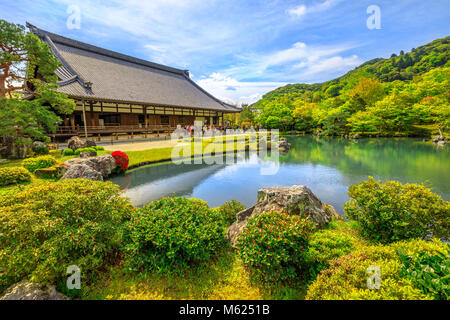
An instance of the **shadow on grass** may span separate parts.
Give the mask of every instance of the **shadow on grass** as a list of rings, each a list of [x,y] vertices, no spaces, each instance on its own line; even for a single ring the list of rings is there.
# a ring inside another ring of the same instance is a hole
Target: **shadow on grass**
[[[252,278],[244,267],[239,257],[229,248],[218,255],[215,259],[185,270],[178,270],[177,275],[153,274],[143,272],[131,274],[126,273],[118,266],[113,267],[97,282],[83,289],[83,299],[103,299],[152,300],[188,299],[243,300],[278,299],[303,299],[305,292],[304,287],[296,281],[286,284],[262,284]]]

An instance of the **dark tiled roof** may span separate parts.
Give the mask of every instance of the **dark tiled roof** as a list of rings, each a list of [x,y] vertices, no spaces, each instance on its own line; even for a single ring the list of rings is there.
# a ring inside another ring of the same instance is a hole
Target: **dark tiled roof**
[[[61,61],[62,66],[55,71],[60,80],[58,91],[65,93],[73,97],[94,99],[120,102],[185,107],[214,110],[229,112],[240,112],[240,109],[217,99],[203,89],[190,79],[188,71],[174,68],[154,63],[118,53],[84,43],[45,31],[27,23],[27,27],[50,46],[55,56]],[[92,84],[89,89],[88,83]]]

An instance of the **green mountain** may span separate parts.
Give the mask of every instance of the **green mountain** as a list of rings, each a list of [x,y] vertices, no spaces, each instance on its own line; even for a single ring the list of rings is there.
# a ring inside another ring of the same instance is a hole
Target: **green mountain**
[[[311,93],[318,92],[325,93],[328,89],[330,94],[336,93],[341,89],[351,86],[360,77],[375,77],[383,82],[389,82],[397,80],[412,80],[415,75],[419,75],[427,72],[436,67],[444,66],[450,59],[450,36],[443,39],[438,39],[430,43],[420,47],[414,48],[406,54],[401,51],[399,55],[394,54],[388,59],[378,58],[368,61],[341,77],[324,83],[314,84],[289,84],[285,86],[269,92],[263,96],[261,100],[252,105],[256,108],[261,105],[263,101],[278,99],[282,97],[287,97],[292,100],[310,95],[312,97]]]
[[[449,102],[450,36],[413,49],[407,53],[401,51],[398,55],[394,54],[388,59],[377,58],[363,64],[339,78],[319,84],[290,84],[267,93],[251,107],[260,110],[256,122],[265,127],[285,130],[322,131],[326,134],[343,134],[351,132],[373,132],[387,134],[402,132],[411,133],[419,126],[434,125],[445,126]],[[375,117],[372,121],[364,117]],[[387,126],[382,125],[387,122]]]

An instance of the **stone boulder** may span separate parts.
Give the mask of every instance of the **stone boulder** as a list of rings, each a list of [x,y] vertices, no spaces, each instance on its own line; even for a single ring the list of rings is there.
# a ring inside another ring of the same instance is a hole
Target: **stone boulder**
[[[117,167],[115,159],[109,154],[104,154],[102,155],[93,157],[83,158],[76,158],[67,160],[64,164],[68,169],[66,173],[63,178],[68,174],[71,168],[76,165],[82,165],[87,166],[93,170],[97,172],[104,178],[108,177]],[[83,171],[91,177],[91,172]],[[79,178],[76,173],[74,178]],[[72,172],[70,176],[75,173]],[[68,176],[66,179],[70,179]],[[98,179],[92,179],[95,180],[100,180]],[[88,179],[90,178],[84,177]]]
[[[34,141],[32,144],[32,149],[35,153],[37,149],[41,148],[45,148],[47,147],[43,142],[39,141]]]
[[[86,147],[86,143],[82,140],[81,139],[81,138],[77,136],[72,136],[68,141],[68,148],[72,149],[74,151],[80,148],[82,148]]]
[[[281,187],[263,188],[258,191],[257,201],[256,205],[237,213],[237,221],[233,223],[227,231],[227,237],[233,246],[235,246],[237,239],[247,224],[249,219],[254,217],[264,212],[286,212],[291,215],[302,215],[310,218],[315,223],[318,228],[323,228],[334,218],[340,218],[340,216],[332,206],[323,203],[314,195],[310,189],[305,186],[293,186],[291,187]]]
[[[103,177],[101,173],[95,170],[91,167],[85,164],[74,164],[69,167],[64,175],[61,179],[61,180],[72,179],[87,179],[97,181],[103,181]]]
[[[85,158],[94,157],[98,154],[97,153],[96,151],[92,151],[88,152],[80,152],[80,158]]]
[[[104,154],[96,157],[88,158],[89,160],[93,165],[92,164],[93,169],[101,173],[103,177],[107,177],[117,168],[116,161],[110,154]]]
[[[86,140],[85,145],[85,147],[93,147],[97,146],[95,142],[92,140]]]
[[[447,138],[444,136],[443,135],[439,135],[439,136],[432,137],[432,142],[436,144],[436,145],[441,147],[446,145],[447,141]]]
[[[69,298],[62,294],[57,291],[54,286],[48,285],[42,285],[30,282],[28,280],[24,280],[20,282],[15,284],[7,289],[0,298],[0,300],[69,300]]]
[[[291,147],[291,144],[287,142],[287,139],[285,138],[281,138],[279,143],[278,145],[279,151],[283,153],[289,151]]]

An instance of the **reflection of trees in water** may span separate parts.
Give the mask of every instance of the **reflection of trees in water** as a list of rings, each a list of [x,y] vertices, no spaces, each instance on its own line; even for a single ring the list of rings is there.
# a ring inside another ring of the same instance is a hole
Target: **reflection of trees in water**
[[[289,142],[293,145],[291,151],[279,160],[283,163],[300,163],[307,162],[329,166],[336,168],[348,175],[366,176],[371,175],[413,182],[424,182],[429,185],[444,193],[450,193],[448,182],[450,178],[450,152],[448,147],[438,150],[432,145],[416,139],[398,139],[390,138],[353,140],[334,138],[319,138],[307,136],[305,137],[291,137]]]

